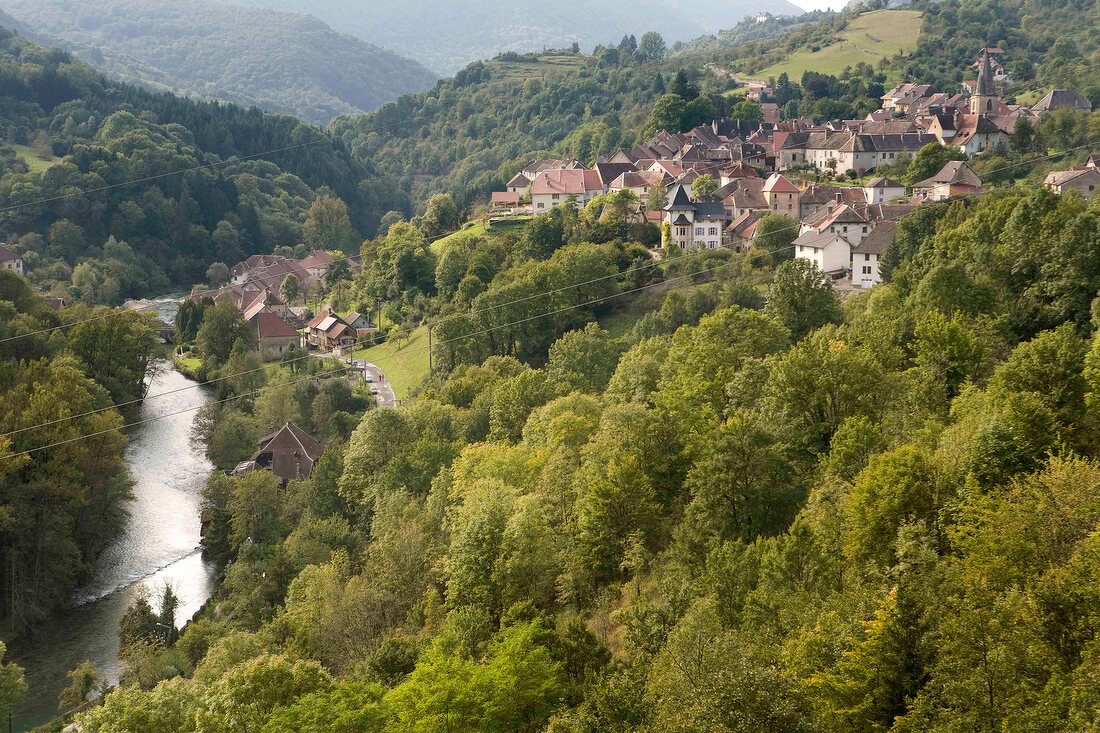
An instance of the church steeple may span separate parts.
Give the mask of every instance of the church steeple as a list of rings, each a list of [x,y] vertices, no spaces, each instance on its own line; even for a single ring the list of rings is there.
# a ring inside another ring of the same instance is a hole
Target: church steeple
[[[1000,104],[1000,100],[995,85],[988,52],[983,49],[975,92],[971,98],[971,113],[987,116],[996,114]]]

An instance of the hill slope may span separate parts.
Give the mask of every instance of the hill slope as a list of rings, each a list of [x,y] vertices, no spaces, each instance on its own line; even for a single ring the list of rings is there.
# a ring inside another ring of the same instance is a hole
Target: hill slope
[[[811,48],[800,50],[783,61],[757,72],[760,77],[778,76],[785,72],[792,78],[799,78],[807,70],[836,75],[840,74],[844,68],[863,62],[875,66],[883,59],[888,59],[898,52],[907,53],[916,48],[918,36],[921,28],[921,12],[910,10],[880,10],[861,15],[848,24],[838,35],[835,42],[815,50]]]
[[[378,0],[241,0],[252,5],[313,13],[334,27],[374,43],[383,43],[441,73],[452,73],[471,61],[488,58],[502,51],[536,51],[567,46],[577,41],[586,51],[598,44],[617,43],[625,33],[641,34],[655,29],[671,44],[737,25],[744,17],[765,10],[777,15],[801,15],[803,11],[786,0],[763,2],[759,0],[639,0],[626,5],[608,0],[564,0],[549,5],[528,0],[494,4],[477,0],[411,0],[402,4],[400,22],[395,22],[389,4]]]
[[[369,111],[398,96],[428,88],[435,76],[416,62],[333,30],[314,17],[231,5],[211,0],[197,0],[183,4],[160,0],[106,0],[92,4],[76,4],[60,0],[5,0],[2,7],[20,23],[20,29],[50,36],[99,69],[120,78],[204,98],[222,99],[279,113],[293,114],[323,125],[336,115]]]

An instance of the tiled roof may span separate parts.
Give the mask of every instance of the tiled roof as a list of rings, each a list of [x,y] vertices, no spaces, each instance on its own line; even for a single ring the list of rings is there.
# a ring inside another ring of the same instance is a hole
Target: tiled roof
[[[776,193],[801,193],[798,187],[783,176],[777,173],[773,173],[765,182],[762,190],[765,192]]]
[[[893,243],[896,235],[897,225],[896,220],[886,220],[878,223],[852,251],[856,254],[871,254],[882,255]]]
[[[257,331],[257,335],[259,339],[269,338],[298,337],[298,332],[290,325],[273,313],[265,311],[261,311],[256,315],[254,324]]]
[[[1046,112],[1053,111],[1064,106],[1079,110],[1092,110],[1091,102],[1075,90],[1059,89],[1054,89],[1033,106],[1033,110]]]
[[[583,195],[585,191],[596,190],[602,190],[602,184],[597,171],[573,169],[553,170],[544,171],[536,175],[532,183],[532,194],[566,194]]]
[[[928,188],[935,185],[954,184],[981,186],[981,180],[965,161],[949,161],[941,170],[931,177],[913,185],[917,188]]]
[[[0,244],[0,262],[9,261],[13,261],[21,258],[6,247]]]
[[[818,249],[822,249],[838,240],[848,245],[848,241],[838,234],[827,232],[812,231],[812,230],[800,235],[791,243],[796,246],[804,246]]]

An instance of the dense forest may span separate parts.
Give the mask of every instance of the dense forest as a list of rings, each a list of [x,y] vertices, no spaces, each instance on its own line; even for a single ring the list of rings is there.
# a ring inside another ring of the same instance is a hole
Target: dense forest
[[[243,4],[313,14],[338,29],[415,59],[442,75],[452,75],[468,64],[502,52],[529,52],[578,44],[586,50],[614,41],[627,32],[661,31],[672,43],[729,28],[762,11],[786,15],[802,15],[802,9],[786,0],[764,3],[757,0],[643,0],[626,7],[610,0],[591,2],[568,0],[556,2],[551,13],[544,4],[523,0],[502,5],[469,0],[453,0],[443,3],[419,0],[402,4],[401,22],[393,22],[390,6],[377,0],[244,0]]]
[[[692,119],[708,122],[727,111],[722,93],[735,84],[705,71],[698,56],[684,62],[662,63],[667,51],[666,41],[654,32],[639,39],[630,36],[589,56],[563,52],[536,54],[504,54],[488,63],[476,62],[426,92],[399,98],[367,116],[337,118],[330,127],[359,160],[370,160],[382,172],[398,178],[409,188],[413,200],[423,206],[432,192],[449,192],[460,206],[488,196],[540,151],[564,151],[587,163],[622,146],[633,147],[656,100],[672,89],[678,70],[684,70],[684,85],[692,90],[690,102],[701,96]]]
[[[22,28],[51,37],[101,71],[119,79],[205,99],[216,99],[249,106],[256,105],[268,112],[293,115],[323,126],[335,115],[367,112],[405,93],[421,91],[433,83],[437,77],[418,63],[336,31],[311,16],[242,7],[215,0],[174,3],[163,0],[109,0],[105,2],[75,4],[58,0],[10,0],[3,6]]]
[[[521,330],[490,322],[494,337],[439,339],[433,375],[417,397],[397,408],[321,424],[337,397],[278,386],[234,418],[239,424],[289,418],[327,431],[325,454],[311,477],[281,489],[266,473],[213,477],[207,487],[206,554],[226,569],[213,605],[170,646],[158,638],[140,607],[127,617],[127,682],[80,719],[84,731],[120,733],[198,731],[616,731],[1087,730],[1100,724],[1097,522],[1100,293],[1100,203],[1019,185],[978,199],[928,205],[901,220],[887,284],[841,301],[808,262],[760,249],[669,258],[645,268],[578,219],[571,241],[536,249],[551,238],[480,237],[447,244],[430,286],[426,267],[398,268],[425,288],[448,293],[465,268],[485,270],[502,303],[519,301],[527,278],[552,291],[555,269],[588,258],[583,272],[608,275],[581,296],[564,290],[533,313],[579,305]],[[666,286],[663,305],[624,331],[599,327],[614,306],[594,303],[641,282]],[[401,223],[391,228],[394,247],[417,236]],[[366,288],[391,269],[381,265],[355,283]],[[474,299],[470,314],[494,305]],[[513,254],[495,266],[507,241]]]
[[[131,312],[112,312],[80,306],[54,311],[16,274],[0,269],[0,489],[0,619],[6,632],[19,631],[48,615],[64,603],[73,589],[89,575],[93,561],[123,525],[131,484],[121,458],[128,439],[119,431],[124,416],[111,407],[140,400],[145,394],[144,379],[157,347],[153,325],[147,317]],[[53,330],[62,323],[74,323],[72,328]],[[39,448],[59,444],[45,451]]]
[[[308,221],[312,206],[332,202],[343,210],[353,250],[362,236],[372,234],[384,212],[409,206],[401,189],[351,157],[337,140],[297,119],[216,102],[197,102],[108,80],[61,50],[40,48],[6,32],[0,40],[0,122],[8,144],[24,147],[22,155],[5,147],[0,185],[0,231],[13,250],[24,257],[32,282],[46,291],[91,303],[115,303],[201,282],[212,262],[234,263],[250,254],[310,243]],[[33,166],[44,158],[52,165]]]

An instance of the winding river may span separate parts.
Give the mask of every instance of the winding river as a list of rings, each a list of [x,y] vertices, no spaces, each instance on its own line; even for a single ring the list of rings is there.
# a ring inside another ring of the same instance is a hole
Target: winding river
[[[193,443],[190,433],[195,410],[138,425],[130,431],[126,462],[135,483],[127,527],[120,537],[104,552],[90,581],[74,593],[69,608],[35,630],[34,637],[18,644],[11,656],[24,666],[29,687],[27,699],[14,713],[14,731],[26,731],[56,716],[58,695],[68,682],[66,672],[88,659],[114,684],[122,671],[118,655],[118,623],[125,610],[143,589],[149,593],[155,609],[165,583],[170,583],[181,601],[176,615],[179,626],[189,619],[213,593],[215,583],[212,569],[204,563],[199,552],[201,491],[212,469],[200,444]],[[135,419],[140,420],[201,406],[210,398],[203,387],[146,400]],[[181,375],[169,369],[153,377],[148,393],[150,397],[194,384]]]

